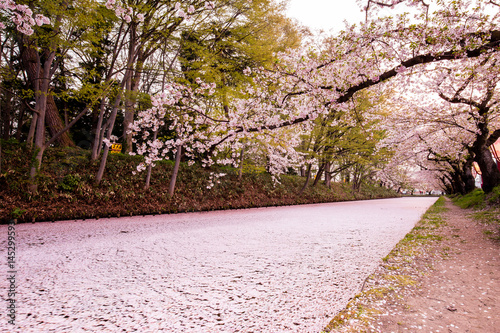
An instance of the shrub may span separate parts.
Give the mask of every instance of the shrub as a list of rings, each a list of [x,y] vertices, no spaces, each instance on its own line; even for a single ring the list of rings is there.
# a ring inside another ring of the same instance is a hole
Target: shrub
[[[12,212],[11,215],[13,219],[17,219],[21,217],[26,211],[26,210],[18,208],[17,206]]]
[[[64,191],[68,192],[72,192],[77,189],[80,184],[81,180],[81,177],[77,174],[69,174],[63,177],[63,179],[59,185],[59,188]]]

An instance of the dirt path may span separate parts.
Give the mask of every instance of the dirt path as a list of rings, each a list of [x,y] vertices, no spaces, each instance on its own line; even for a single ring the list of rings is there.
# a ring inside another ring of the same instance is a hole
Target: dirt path
[[[435,228],[433,238],[438,240],[415,249],[416,256],[401,261],[396,265],[383,265],[380,272],[376,273],[359,300],[355,300],[358,313],[345,322],[347,325],[332,329],[332,332],[435,332],[455,333],[462,332],[495,333],[500,332],[500,242],[491,239],[485,232],[486,226],[468,217],[470,211],[462,210],[446,200],[445,207],[447,211],[441,212],[440,217],[445,220],[443,224]],[[404,282],[388,288],[375,288],[388,283],[384,279],[389,276]]]

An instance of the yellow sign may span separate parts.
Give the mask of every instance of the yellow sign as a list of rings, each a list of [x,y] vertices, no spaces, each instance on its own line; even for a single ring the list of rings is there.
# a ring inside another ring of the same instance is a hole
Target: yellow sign
[[[118,144],[114,143],[111,145],[111,149],[110,153],[121,153],[122,148],[122,144]]]

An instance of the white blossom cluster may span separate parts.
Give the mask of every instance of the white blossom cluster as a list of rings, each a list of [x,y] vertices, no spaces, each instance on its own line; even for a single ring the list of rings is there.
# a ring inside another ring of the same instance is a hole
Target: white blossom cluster
[[[226,174],[224,173],[217,173],[211,172],[209,177],[208,184],[206,187],[208,189],[212,189],[215,185],[216,184],[220,184],[220,178],[226,176]]]
[[[302,134],[310,130],[315,119],[334,113],[347,113],[352,107],[351,102],[355,93],[368,87],[392,80],[394,91],[411,96],[422,90],[437,86],[445,93],[458,88],[451,83],[453,78],[444,71],[435,71],[437,64],[453,63],[457,68],[469,68],[494,52],[492,48],[484,48],[481,57],[470,53],[486,43],[492,35],[486,32],[497,29],[499,22],[498,10],[492,15],[485,12],[486,2],[455,1],[447,6],[437,1],[434,13],[414,16],[407,14],[369,21],[361,26],[349,26],[337,36],[328,38],[319,50],[311,45],[279,55],[273,69],[247,68],[244,73],[252,78],[252,83],[247,85],[239,98],[232,99],[228,112],[217,111],[207,100],[215,87],[197,79],[197,89],[172,84],[165,91],[166,97],[153,97],[153,108],[141,113],[131,130],[142,138],[138,141],[138,153],[146,157],[145,166],[151,164],[182,146],[188,157],[196,153],[208,155],[202,164],[208,166],[214,163],[238,165],[238,151],[252,143],[265,147],[268,160],[267,168],[274,176],[283,173],[288,167],[300,164],[305,158],[295,150],[300,144]],[[403,137],[416,138],[425,134],[437,136],[439,132],[435,127],[420,123],[419,117],[405,109],[397,110],[393,113],[407,117],[408,123],[386,129],[389,139],[379,143],[377,149],[395,146],[393,141]],[[175,140],[152,139],[159,128],[166,125],[176,133]],[[427,98],[427,104],[442,108],[444,103],[435,103],[436,98]],[[176,5],[176,10],[188,13],[196,10]],[[410,6],[423,6],[422,1],[406,1]],[[425,99],[419,98],[420,110],[425,109]],[[452,135],[455,139],[462,137],[467,130]],[[391,6],[405,1],[381,2]],[[456,115],[455,120],[462,124],[463,116]],[[488,71],[477,71],[476,75],[487,75]],[[413,84],[418,80],[426,88]],[[393,167],[394,172],[399,173],[401,168]],[[412,152],[420,146],[413,144]],[[410,134],[409,127],[417,131]],[[357,125],[354,117],[351,126]]]
[[[34,31],[32,26],[41,26],[45,24],[51,24],[50,19],[45,16],[41,14],[34,14],[32,10],[26,5],[21,4],[17,4],[11,0],[0,0],[0,12],[7,15],[10,19],[16,26],[17,30],[26,35],[32,35]],[[6,28],[5,24],[2,22],[0,22],[0,31]]]
[[[116,1],[118,0],[107,0],[106,5],[105,3],[106,8],[111,9],[109,10],[114,10],[116,16],[124,20],[125,22],[130,23],[132,22],[134,15],[134,11],[132,7],[128,6],[124,7],[120,5],[121,4]],[[138,22],[143,22],[144,20],[144,14],[140,13],[137,13],[135,17]]]

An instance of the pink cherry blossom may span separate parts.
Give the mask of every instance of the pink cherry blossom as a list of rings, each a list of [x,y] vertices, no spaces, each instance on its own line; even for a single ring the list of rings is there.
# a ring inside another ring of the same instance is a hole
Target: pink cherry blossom
[[[182,18],[186,18],[187,16],[187,14],[181,9],[177,11],[177,16]]]
[[[26,5],[17,4],[11,0],[4,0],[0,2],[0,10],[4,10],[9,18],[16,26],[17,30],[24,34],[29,35],[33,34],[34,31],[32,27],[36,25],[40,26],[44,24],[50,24],[50,20],[46,17],[40,14],[36,14],[35,18],[33,18],[33,11]],[[5,29],[5,24],[0,24],[0,29]]]
[[[187,156],[193,156],[194,152],[214,151],[212,158],[202,161],[206,166],[215,163],[238,164],[238,151],[243,149],[265,156],[269,162],[268,170],[275,175],[282,173],[290,166],[297,166],[310,159],[300,152],[301,137],[315,126],[312,120],[342,113],[342,122],[348,126],[357,126],[352,110],[356,94],[376,84],[378,90],[370,92],[379,97],[390,83],[394,84],[393,89],[401,95],[416,95],[417,90],[424,90],[437,82],[438,78],[432,74],[437,62],[444,63],[453,62],[458,66],[464,66],[466,53],[488,43],[489,34],[478,34],[486,28],[493,31],[498,25],[498,17],[486,17],[480,7],[470,9],[465,1],[457,1],[455,6],[441,6],[433,14],[418,17],[411,22],[404,16],[385,18],[350,27],[318,47],[312,43],[299,49],[280,54],[272,68],[249,68],[244,70],[245,75],[252,75],[252,82],[243,88],[239,95],[231,100],[230,107],[221,114],[210,107],[214,86],[196,78],[197,88],[172,84],[164,93],[152,97],[153,108],[141,113],[131,129],[138,144],[138,154],[148,156],[147,165],[173,152],[179,144],[185,145]],[[419,114],[424,108],[408,111],[410,104],[406,102],[395,112],[399,115],[410,115],[403,124],[395,124],[382,116],[382,112],[369,115],[370,121],[378,122],[379,129],[388,132],[387,138],[377,143],[377,150],[393,147],[403,147],[407,155],[397,155],[397,161],[379,168],[377,175],[394,181],[411,180],[411,165],[423,165],[424,146],[419,137],[432,137],[437,146],[444,132],[420,121]],[[151,134],[169,120],[170,129],[176,132],[176,139],[164,141],[161,149]],[[175,6],[177,15],[184,18],[188,17],[178,1]],[[457,142],[449,152],[457,156],[462,156]],[[460,142],[466,137],[459,131],[452,131],[452,135]],[[415,85],[418,76],[428,86],[424,88]],[[455,86],[444,84],[440,88],[446,93]],[[404,1],[380,1],[390,6]],[[395,145],[397,138],[405,142],[404,146]],[[213,3],[205,1],[205,8],[212,9]],[[464,125],[462,117],[457,117],[456,121]],[[426,64],[420,59],[432,59]],[[367,138],[372,138],[374,133],[367,133]],[[425,99],[420,97],[418,102],[423,104]],[[188,6],[187,13],[192,14],[192,9]],[[439,143],[440,152],[444,144]],[[377,97],[372,97],[374,105]],[[436,100],[426,99],[431,103]]]
[[[105,5],[107,7],[105,8],[111,9],[115,8],[116,2],[116,0],[108,0]]]

